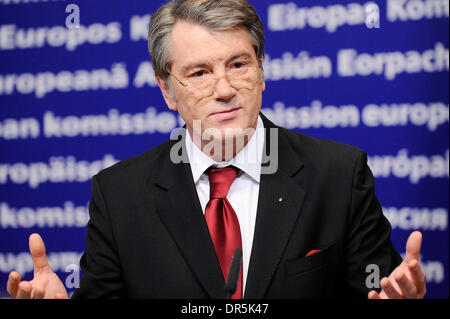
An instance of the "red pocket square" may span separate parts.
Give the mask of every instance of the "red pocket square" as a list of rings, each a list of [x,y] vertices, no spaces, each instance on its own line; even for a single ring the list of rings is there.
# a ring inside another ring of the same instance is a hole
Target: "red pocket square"
[[[321,252],[321,250],[313,250],[309,251],[306,255],[306,257],[313,255],[317,253]]]

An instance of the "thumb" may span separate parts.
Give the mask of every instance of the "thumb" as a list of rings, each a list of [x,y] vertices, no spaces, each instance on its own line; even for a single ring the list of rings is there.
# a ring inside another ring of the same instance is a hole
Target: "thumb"
[[[409,237],[406,246],[406,252],[404,261],[408,263],[414,259],[418,260],[419,262],[420,253],[422,241],[422,236],[421,232],[417,231],[414,231]]]
[[[40,235],[36,233],[33,234],[29,236],[29,247],[31,255],[33,260],[34,268],[34,272],[35,274],[41,270],[47,268],[51,270],[46,257],[46,251],[44,243]]]

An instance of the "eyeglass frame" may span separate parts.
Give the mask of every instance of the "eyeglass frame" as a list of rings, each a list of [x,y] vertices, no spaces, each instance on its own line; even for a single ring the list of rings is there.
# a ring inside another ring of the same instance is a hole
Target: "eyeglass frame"
[[[185,88],[186,88],[190,85],[189,84],[182,81],[172,73],[170,72],[168,72],[168,74],[176,79],[180,84],[181,85]],[[213,87],[213,91],[218,81],[223,78],[226,77],[231,87],[232,86],[235,90],[236,88],[231,85],[230,80],[227,76],[228,75],[225,75],[220,77],[215,77],[215,82]],[[258,68],[262,69],[260,68],[262,67],[249,66],[244,68],[249,69],[251,68],[256,70]]]

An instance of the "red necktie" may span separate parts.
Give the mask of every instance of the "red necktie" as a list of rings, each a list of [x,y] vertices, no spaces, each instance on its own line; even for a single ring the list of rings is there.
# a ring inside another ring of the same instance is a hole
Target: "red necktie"
[[[208,171],[210,186],[210,199],[206,207],[205,214],[206,220],[216,253],[224,278],[227,278],[229,268],[234,251],[238,248],[242,249],[241,236],[240,228],[238,219],[234,210],[226,197],[230,187],[237,176],[237,169],[233,167],[227,167],[223,168],[213,168]],[[242,264],[238,283],[236,291],[231,297],[233,299],[242,299]]]

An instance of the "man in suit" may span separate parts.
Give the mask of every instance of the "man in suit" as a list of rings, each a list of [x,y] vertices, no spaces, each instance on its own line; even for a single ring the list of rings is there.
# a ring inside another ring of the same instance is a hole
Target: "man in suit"
[[[375,195],[373,177],[368,167],[366,154],[357,148],[328,140],[319,140],[275,126],[260,113],[265,86],[262,69],[264,50],[263,26],[253,7],[246,0],[177,0],[164,5],[152,17],[149,30],[149,47],[158,83],[168,107],[179,112],[187,124],[178,136],[143,154],[116,164],[93,177],[86,250],[80,262],[83,276],[73,298],[219,298],[225,297],[224,285],[233,250],[241,248],[244,256],[234,298],[422,298],[425,294],[425,277],[419,263],[421,234],[415,231],[408,240],[405,259],[401,259],[390,241],[391,228]],[[15,298],[68,298],[64,285],[50,269],[45,256],[45,245],[38,234],[30,235],[30,249],[35,266],[34,279],[29,282],[20,281],[20,274],[11,272],[7,290]],[[372,290],[367,269],[379,269],[381,289]]]

